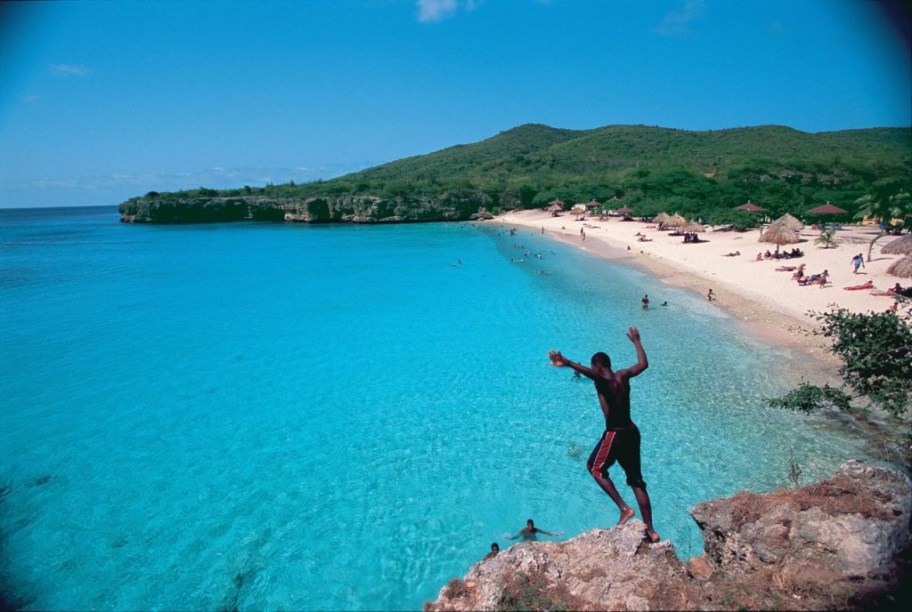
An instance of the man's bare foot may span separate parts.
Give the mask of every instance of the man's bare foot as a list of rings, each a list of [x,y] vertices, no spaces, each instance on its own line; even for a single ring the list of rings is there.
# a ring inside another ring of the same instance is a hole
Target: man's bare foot
[[[621,515],[617,524],[619,526],[624,524],[631,518],[635,515],[635,511],[632,508],[628,507],[621,511]]]
[[[645,537],[644,538],[647,542],[652,543],[656,543],[660,541],[660,536],[655,531],[651,529],[647,529],[645,533]]]

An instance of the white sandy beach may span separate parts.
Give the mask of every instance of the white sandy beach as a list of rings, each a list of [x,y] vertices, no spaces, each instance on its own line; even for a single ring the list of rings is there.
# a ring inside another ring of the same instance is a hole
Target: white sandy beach
[[[556,218],[544,210],[512,211],[497,218],[500,222],[545,233],[577,247],[607,258],[627,260],[646,269],[667,283],[706,295],[711,288],[717,297],[712,303],[747,324],[750,330],[770,342],[800,350],[827,361],[833,362],[826,350],[828,342],[809,333],[819,325],[807,312],[824,312],[834,305],[856,312],[883,311],[894,305],[893,297],[876,295],[869,290],[850,291],[843,288],[872,281],[877,290],[884,291],[899,282],[905,288],[911,281],[886,274],[886,269],[901,256],[881,254],[880,249],[897,238],[887,235],[876,242],[870,261],[857,274],[853,274],[852,257],[860,252],[867,259],[869,244],[878,232],[876,227],[847,226],[837,232],[835,248],[826,249],[814,243],[820,231],[806,228],[800,232],[801,242],[782,249],[800,248],[804,254],[801,258],[756,260],[757,254],[775,250],[775,244],[758,242],[760,232],[707,231],[698,235],[705,242],[685,243],[682,236],[670,236],[668,231],[660,231],[652,224],[612,217],[601,220],[591,215],[580,221],[567,212]],[[829,282],[825,287],[800,285],[792,279],[793,272],[776,270],[784,266],[795,266],[804,263],[806,275],[829,271]],[[643,234],[648,241],[640,241],[638,234]]]

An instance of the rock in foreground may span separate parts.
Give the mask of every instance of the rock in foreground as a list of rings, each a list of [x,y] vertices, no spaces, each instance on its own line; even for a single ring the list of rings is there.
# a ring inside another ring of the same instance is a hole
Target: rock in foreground
[[[453,579],[426,610],[597,609],[607,610],[728,609],[749,608],[807,610],[899,605],[904,585],[901,558],[908,559],[912,510],[912,484],[906,476],[851,460],[832,478],[807,487],[764,494],[740,493],[732,497],[698,504],[691,512],[703,533],[706,554],[682,564],[669,541],[653,545],[643,542],[644,524],[634,520],[621,527],[587,532],[565,542],[531,542],[515,545],[494,558],[475,564],[463,580]]]

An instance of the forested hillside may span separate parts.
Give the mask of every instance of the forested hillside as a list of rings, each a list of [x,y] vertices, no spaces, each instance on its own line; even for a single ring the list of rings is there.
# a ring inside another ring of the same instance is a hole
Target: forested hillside
[[[202,206],[210,210],[188,218],[134,219],[168,221],[224,220],[210,217],[217,211],[233,210],[231,217],[277,219],[288,215],[302,221],[418,221],[466,218],[481,207],[491,210],[540,207],[557,198],[569,205],[594,200],[611,207],[630,206],[636,215],[649,216],[662,210],[719,224],[745,218],[732,208],[751,199],[774,214],[789,212],[801,217],[810,208],[829,201],[854,213],[864,206],[857,200],[869,195],[867,202],[885,202],[899,194],[912,192],[912,128],[879,128],[811,134],[776,125],[700,132],[641,126],[610,126],[584,131],[557,129],[542,125],[523,125],[474,144],[454,146],[431,154],[403,159],[327,181],[217,191],[204,189],[166,194],[151,193],[121,204],[122,214],[143,216],[143,210],[175,211],[187,218],[180,207]]]

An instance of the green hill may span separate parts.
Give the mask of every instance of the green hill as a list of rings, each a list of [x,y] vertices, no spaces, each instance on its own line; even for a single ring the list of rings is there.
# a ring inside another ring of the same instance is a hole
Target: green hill
[[[539,207],[557,198],[568,204],[596,200],[614,207],[629,205],[637,215],[650,216],[663,209],[712,222],[730,222],[739,215],[730,209],[751,199],[775,214],[789,212],[801,217],[808,208],[829,201],[854,212],[860,196],[886,197],[903,190],[912,193],[912,128],[878,128],[810,134],[778,125],[697,132],[645,126],[610,126],[589,130],[567,130],[529,123],[477,143],[452,147],[426,155],[406,158],[327,181],[219,191],[204,189],[131,198],[120,206],[124,221],[179,222],[250,219],[287,219],[314,222],[394,222],[468,219],[482,207],[490,210]]]

